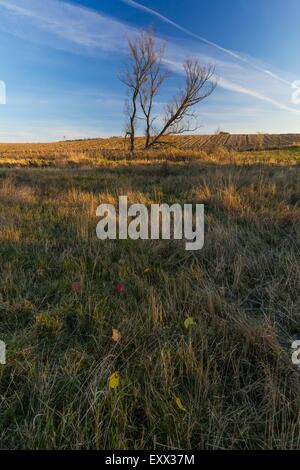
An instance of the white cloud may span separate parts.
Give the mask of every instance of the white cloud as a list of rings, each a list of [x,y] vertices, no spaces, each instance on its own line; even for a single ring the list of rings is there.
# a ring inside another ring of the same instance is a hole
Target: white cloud
[[[218,44],[211,41],[204,37],[194,33],[188,29],[183,27],[179,24],[171,20],[167,17],[161,14],[155,10],[151,8],[145,6],[133,0],[120,0],[124,3],[132,7],[145,12],[151,15],[156,17],[162,21],[168,24],[184,33],[190,37],[199,41],[225,54],[246,64],[251,66],[261,72],[266,74],[279,81],[286,84],[291,85],[290,82],[281,77],[274,73],[264,68],[259,66],[255,61],[250,59],[246,56],[231,50],[223,47]]]
[[[109,53],[120,54],[124,53],[126,46],[125,37],[136,34],[137,29],[123,22],[93,10],[74,4],[56,0],[0,0],[0,9],[1,17],[0,28],[17,35],[25,40],[30,40],[68,51],[86,54],[92,53],[97,54]],[[225,48],[188,30],[157,12],[132,0],[121,0],[125,3],[155,17],[188,35],[184,46],[173,41],[168,44],[166,60],[169,66],[178,72],[181,70],[180,65],[187,55],[195,56],[205,63],[209,62],[215,64],[219,80],[220,87],[230,92],[262,103],[265,109],[272,109],[276,108],[291,114],[292,118],[300,112],[299,108],[293,108],[291,102],[292,91],[290,84],[296,77],[287,77],[286,74],[271,71],[269,67],[260,63],[255,59]],[[243,105],[244,97],[240,102],[241,110]],[[98,97],[104,104],[105,98]]]
[[[288,99],[291,95],[292,82],[260,65],[256,59],[250,58],[241,54],[223,47],[183,27],[157,11],[133,0],[120,0],[124,3],[134,8],[153,16],[186,34],[186,35],[203,43],[226,56],[230,56],[231,61],[220,61],[213,57],[206,57],[206,61],[218,63],[220,72],[219,85],[227,90],[248,95],[268,103],[280,109],[300,115],[300,110],[287,105],[274,98],[270,97],[262,91],[266,77],[273,80],[268,80],[267,90],[272,92],[272,88],[276,90],[277,95],[282,94],[282,85],[285,84],[285,90],[288,90]],[[247,82],[246,71],[249,78],[249,69],[256,70],[256,77],[250,72],[251,79],[253,79],[251,88],[243,83]],[[180,64],[176,61],[168,60],[169,64],[176,70],[180,71]],[[280,83],[281,89],[274,87],[274,81]],[[243,68],[236,66],[236,62],[243,64]],[[259,80],[258,89],[255,88]],[[239,82],[242,77],[242,84],[235,81]],[[232,76],[230,81],[228,75]]]
[[[212,42],[205,38],[194,33],[175,22],[164,16],[155,10],[147,7],[133,0],[120,0],[124,3],[134,8],[138,9],[158,18],[165,23],[170,25],[183,32],[194,39],[200,40],[202,42],[210,46],[212,46],[220,51],[225,53],[235,58],[240,58],[238,59],[245,60],[240,55],[213,42]]]
[[[62,1],[56,0],[0,0],[0,8],[2,7],[0,27],[10,31],[17,35],[21,36],[25,39],[30,39],[41,40],[55,46],[68,49],[68,43],[76,45],[81,48],[108,51],[121,49],[124,42],[123,37],[133,31],[130,27],[112,18],[87,8]],[[10,25],[14,23],[21,21],[21,27],[11,30]],[[41,37],[42,32],[48,36]],[[38,30],[34,31],[31,26],[33,26]],[[59,44],[56,39],[60,40]]]
[[[280,109],[300,115],[300,110],[293,108],[282,103],[274,99],[269,97],[262,94],[256,90],[249,88],[244,87],[235,83],[229,81],[221,77],[220,77],[219,81],[219,85],[227,90],[232,91],[239,93],[248,95],[266,102]]]

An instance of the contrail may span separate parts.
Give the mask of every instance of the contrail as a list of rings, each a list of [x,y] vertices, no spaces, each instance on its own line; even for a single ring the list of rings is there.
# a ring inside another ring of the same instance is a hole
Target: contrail
[[[220,76],[219,81],[220,86],[230,91],[233,91],[252,96],[259,99],[269,103],[278,108],[287,111],[300,115],[300,110],[292,108],[272,98],[266,96],[254,89],[247,88],[236,84],[229,81],[221,77]]]
[[[196,34],[173,21],[156,11],[137,2],[133,0],[120,0],[124,3],[134,8],[138,9],[158,18],[162,21],[170,25],[191,37],[200,41],[208,45],[213,47],[218,50],[245,63],[276,80],[291,86],[290,82],[282,78],[270,71],[262,68],[247,59],[241,55],[219,45],[201,36]]]
[[[280,109],[291,112],[295,114],[300,115],[300,110],[295,108],[290,107],[274,99],[263,94],[257,90],[252,88],[249,88],[231,81],[222,77],[218,77],[218,85],[219,85],[226,90],[243,94],[259,99],[268,103]],[[168,65],[179,73],[183,73],[183,68],[181,63],[166,59],[165,61]]]

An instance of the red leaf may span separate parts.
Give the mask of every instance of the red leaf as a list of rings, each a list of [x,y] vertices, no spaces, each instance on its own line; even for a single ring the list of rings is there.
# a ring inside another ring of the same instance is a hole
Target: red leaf
[[[123,294],[125,291],[125,287],[124,283],[120,282],[119,282],[116,287],[116,293],[119,295]]]
[[[72,285],[72,289],[74,292],[81,293],[82,291],[82,286],[81,282],[77,281],[75,282],[73,282]]]

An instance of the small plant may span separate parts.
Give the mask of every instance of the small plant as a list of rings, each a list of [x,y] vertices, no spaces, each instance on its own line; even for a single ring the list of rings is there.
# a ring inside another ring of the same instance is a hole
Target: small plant
[[[63,327],[63,321],[59,316],[46,313],[41,313],[36,316],[35,325],[36,332],[38,337],[43,338],[55,337],[60,332]]]

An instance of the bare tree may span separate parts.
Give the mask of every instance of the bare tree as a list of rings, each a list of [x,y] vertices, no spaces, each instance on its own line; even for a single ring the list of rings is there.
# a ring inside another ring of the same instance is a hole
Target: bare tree
[[[169,74],[168,70],[163,67],[163,59],[165,48],[165,44],[158,49],[155,48],[155,43],[152,30],[149,29],[147,39],[147,52],[149,60],[149,69],[144,80],[139,93],[140,105],[145,118],[146,125],[145,130],[145,148],[149,147],[151,140],[151,134],[154,130],[153,125],[156,117],[153,117],[153,110],[154,100],[159,91],[161,86]]]
[[[214,69],[211,65],[203,66],[196,60],[189,59],[185,61],[183,67],[185,75],[185,86],[166,106],[163,126],[157,132],[154,128],[154,122],[156,118],[153,114],[154,100],[169,72],[164,68],[164,57],[165,45],[157,48],[152,30],[148,28],[147,32],[142,32],[133,40],[128,40],[129,54],[129,64],[124,75],[121,79],[126,86],[128,91],[125,111],[126,119],[125,138],[130,137],[130,151],[132,155],[135,148],[136,124],[139,117],[138,112],[140,107],[146,123],[145,134],[145,148],[149,148],[161,142],[163,136],[194,131],[199,127],[192,126],[192,121],[196,122],[195,106],[209,96],[214,90],[216,86],[214,79]]]
[[[163,136],[174,134],[181,134],[194,131],[199,127],[196,123],[193,128],[191,123],[196,122],[196,116],[193,108],[213,93],[217,85],[214,79],[215,70],[212,65],[202,66],[198,60],[187,59],[183,65],[185,74],[185,86],[183,90],[178,93],[178,95],[171,100],[166,107],[163,127],[151,140],[147,148],[151,147],[158,143]]]
[[[153,99],[163,81],[164,77],[161,70],[164,46],[155,51],[155,44],[152,30],[149,28],[146,32],[142,31],[135,40],[128,40],[129,56],[129,64],[124,75],[121,79],[128,89],[128,95],[125,110],[126,119],[125,134],[125,138],[130,137],[130,151],[133,153],[135,146],[136,123],[138,116],[138,104],[140,104],[146,119],[146,139],[149,143],[150,137],[150,132],[152,123],[151,114],[153,103]]]

